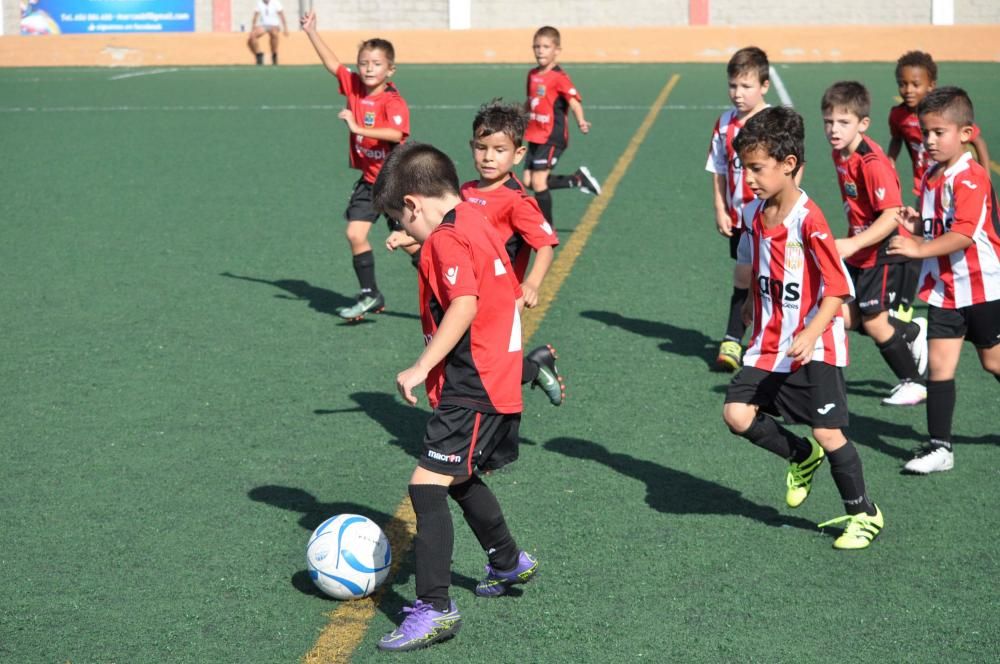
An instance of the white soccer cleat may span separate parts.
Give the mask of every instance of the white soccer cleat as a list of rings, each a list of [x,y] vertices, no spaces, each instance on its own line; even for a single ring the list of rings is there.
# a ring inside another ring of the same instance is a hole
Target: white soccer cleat
[[[913,381],[905,380],[893,388],[890,395],[882,400],[882,405],[897,406],[910,406],[919,404],[926,400],[927,394],[926,386]]]
[[[926,373],[928,361],[928,342],[927,338],[928,322],[927,318],[923,317],[918,317],[911,321],[917,324],[920,329],[919,334],[909,346],[910,351],[917,366],[919,374],[922,376]]]
[[[952,451],[942,446],[928,445],[919,450],[914,458],[907,462],[904,466],[904,471],[911,473],[925,475],[930,473],[947,471],[954,468],[954,455]]]

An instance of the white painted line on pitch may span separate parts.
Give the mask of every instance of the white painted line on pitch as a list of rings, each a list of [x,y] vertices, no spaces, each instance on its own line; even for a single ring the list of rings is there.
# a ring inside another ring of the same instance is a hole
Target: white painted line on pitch
[[[782,104],[788,107],[794,107],[794,104],[780,76],[777,71],[773,66],[769,66],[769,74],[770,78],[773,82]]]
[[[0,107],[0,113],[75,113],[126,112],[228,112],[251,111],[329,111],[342,109],[344,105],[321,104],[317,105],[271,105],[249,106],[227,105],[147,106],[79,106],[45,107],[26,106],[22,107]],[[418,105],[408,107],[412,110],[472,111],[480,108],[479,104],[457,105]],[[589,105],[587,110],[598,111],[647,111],[652,107],[644,105]],[[677,111],[725,110],[732,107],[725,105],[667,105],[663,109]]]
[[[163,68],[159,69],[145,70],[112,76],[107,80],[120,80],[130,78],[155,75],[175,72],[179,70],[178,68]]]

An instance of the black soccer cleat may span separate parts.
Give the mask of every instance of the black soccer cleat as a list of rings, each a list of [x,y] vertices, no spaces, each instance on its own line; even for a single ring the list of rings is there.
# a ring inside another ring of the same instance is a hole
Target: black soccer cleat
[[[532,389],[539,386],[548,397],[553,406],[559,406],[565,398],[565,388],[564,383],[555,363],[557,356],[554,349],[551,345],[543,345],[527,353],[526,359],[539,367],[538,374],[532,382]]]

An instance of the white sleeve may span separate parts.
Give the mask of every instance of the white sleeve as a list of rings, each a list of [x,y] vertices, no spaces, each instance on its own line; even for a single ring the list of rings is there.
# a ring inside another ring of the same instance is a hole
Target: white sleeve
[[[718,132],[718,124],[712,136],[705,170],[718,175],[726,175],[728,172],[728,165],[726,156],[725,139],[723,135]]]

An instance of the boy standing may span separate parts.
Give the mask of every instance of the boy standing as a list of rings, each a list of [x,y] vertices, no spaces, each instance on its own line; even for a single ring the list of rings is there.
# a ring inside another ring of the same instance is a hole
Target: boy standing
[[[928,157],[934,161],[923,177],[918,210],[906,209],[905,222],[915,237],[895,237],[890,244],[889,253],[923,260],[919,296],[929,304],[929,373],[927,407],[929,442],[903,469],[917,475],[950,470],[954,465],[951,432],[956,397],[955,376],[964,338],[975,344],[982,367],[1000,381],[1000,223],[996,197],[988,172],[964,149],[974,134],[974,113],[971,101],[963,89],[946,86],[929,92],[917,107]]]
[[[257,65],[264,65],[264,55],[259,46],[259,40],[265,34],[269,35],[272,65],[278,65],[278,53],[279,31],[283,31],[285,38],[289,36],[286,19],[280,0],[258,0],[255,12],[252,18],[251,29],[247,44],[249,48],[255,57]]]
[[[901,103],[890,110],[889,121],[891,140],[886,154],[894,164],[904,144],[910,156],[913,176],[913,194],[919,196],[922,178],[930,164],[924,145],[917,109],[918,105],[928,93],[936,87],[938,68],[931,55],[921,51],[909,51],[898,59],[895,72]],[[906,321],[912,318],[912,301],[915,295],[920,268],[920,261],[907,261],[900,287],[900,299],[899,316]],[[973,125],[973,134],[969,142],[975,149],[979,163],[988,170],[990,163],[987,144],[981,136],[979,126]]]
[[[344,216],[347,222],[346,235],[350,245],[354,269],[361,289],[354,305],[337,309],[338,316],[348,320],[359,320],[371,312],[381,312],[384,308],[384,298],[376,283],[374,256],[368,237],[372,224],[380,217],[372,202],[372,186],[384,162],[392,150],[408,136],[410,131],[408,106],[389,79],[395,73],[394,48],[390,42],[378,38],[364,41],[359,48],[357,59],[358,73],[351,73],[317,34],[315,12],[308,12],[301,19],[302,26],[324,65],[338,80],[341,94],[347,98],[347,106],[337,116],[346,123],[350,133],[348,146],[351,167],[361,171],[361,178],[356,182]]]
[[[723,417],[732,432],[788,460],[786,503],[797,508],[808,496],[814,474],[826,456],[830,462],[831,472],[848,514],[819,525],[847,522],[844,530],[833,546],[839,549],[866,549],[884,526],[883,514],[867,495],[859,453],[841,430],[849,423],[842,367],[848,364],[847,338],[841,313],[843,302],[854,297],[852,285],[838,254],[833,236],[821,211],[796,184],[795,175],[804,159],[804,130],[801,116],[790,108],[778,107],[763,110],[745,124],[734,145],[743,165],[744,178],[758,199],[744,210],[745,233],[739,248],[739,262],[750,265],[756,287],[746,309],[752,311],[753,329],[742,367],[727,389]],[[812,437],[802,438],[784,428],[765,412],[812,426]]]
[[[742,209],[755,198],[743,178],[743,167],[733,147],[733,141],[747,120],[768,106],[764,97],[769,88],[769,63],[766,52],[752,46],[741,49],[734,54],[727,65],[728,89],[733,108],[724,112],[716,122],[710,144],[706,170],[712,174],[714,206],[718,233],[729,239],[730,255],[735,261],[742,231]],[[721,343],[715,365],[718,370],[732,372],[740,367],[742,352],[742,339],[746,329],[741,312],[748,295],[750,272],[748,267],[737,264],[734,269],[733,286],[726,332]]]
[[[888,315],[895,306],[898,286],[905,268],[899,257],[885,256],[888,238],[896,233],[898,213],[903,209],[898,177],[891,163],[878,145],[864,133],[870,125],[870,96],[863,84],[853,81],[842,81],[830,86],[824,94],[821,104],[825,133],[833,151],[832,156],[848,221],[848,237],[837,240],[836,245],[840,255],[846,262],[857,293],[856,299],[847,306],[847,328],[852,329],[860,325],[876,344],[884,360],[899,381],[889,396],[881,400],[884,405],[914,405],[926,399],[926,390],[921,377],[926,367],[926,319],[919,318],[909,323]]]
[[[516,278],[522,290],[525,308],[537,306],[541,284],[554,258],[554,247],[559,244],[556,232],[542,214],[535,199],[527,196],[522,185],[513,174],[513,169],[524,157],[526,149],[522,144],[525,126],[525,115],[519,106],[503,104],[496,100],[481,107],[473,122],[473,136],[470,142],[474,163],[481,179],[467,182],[461,186],[462,199],[478,206],[503,241]],[[545,344],[525,355],[521,383],[541,387],[553,405],[560,406],[565,396],[564,384],[555,364],[556,356],[553,348]],[[536,253],[529,273],[528,268],[532,250]]]
[[[434,147],[410,142],[392,153],[374,185],[375,208],[398,220],[408,234],[423,245],[418,269],[421,318],[426,347],[414,365],[396,375],[397,390],[409,404],[416,404],[413,388],[424,382],[433,411],[424,436],[424,451],[410,479],[409,493],[417,519],[417,532],[414,544],[417,598],[400,627],[382,637],[377,647],[389,651],[406,651],[424,647],[455,635],[461,626],[461,617],[448,592],[454,535],[447,497],[454,498],[489,559],[485,576],[474,591],[481,597],[494,597],[505,593],[511,584],[528,582],[537,572],[538,561],[517,547],[496,498],[475,471],[497,469],[517,459],[521,403],[520,370],[522,362],[519,309],[521,293],[503,245],[475,204],[461,201],[456,171],[450,159]]]
[[[567,121],[568,110],[572,112],[582,134],[589,133],[591,125],[585,118],[580,95],[570,79],[557,62],[561,49],[561,38],[558,30],[550,25],[537,29],[533,39],[533,50],[537,66],[528,72],[526,110],[530,113],[525,138],[528,142],[527,163],[524,173],[525,182],[534,190],[536,199],[547,222],[553,223],[552,203],[550,189],[575,188],[584,193],[600,194],[602,188],[585,165],[569,176],[558,176],[550,174],[568,143],[569,131]]]

